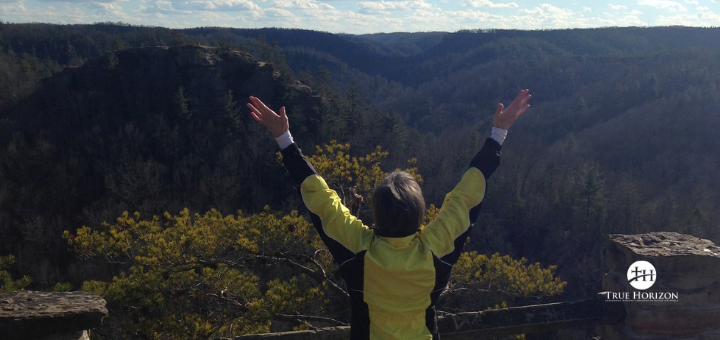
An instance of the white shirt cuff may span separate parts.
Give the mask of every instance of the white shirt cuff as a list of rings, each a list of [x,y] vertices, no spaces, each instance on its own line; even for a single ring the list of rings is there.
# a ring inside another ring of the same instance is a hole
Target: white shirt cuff
[[[492,127],[492,130],[490,138],[491,138],[497,142],[501,145],[502,145],[507,135],[508,131],[500,128],[494,127]]]
[[[283,134],[275,138],[275,139],[279,146],[283,150],[289,146],[294,143],[294,141],[292,135],[291,135],[289,130]]]

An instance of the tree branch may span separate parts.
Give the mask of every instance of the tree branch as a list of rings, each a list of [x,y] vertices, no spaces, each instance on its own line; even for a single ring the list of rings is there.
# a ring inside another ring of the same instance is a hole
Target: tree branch
[[[284,256],[284,254],[278,254],[282,257],[274,256],[267,256],[258,254],[256,257],[266,259],[287,263],[299,269],[303,272],[320,281],[325,281],[329,283],[329,287],[348,299],[349,294],[343,289],[332,281],[327,277],[325,272],[313,259],[313,262],[321,268],[321,274],[303,265],[296,262],[289,258]]]
[[[280,314],[276,314],[273,316],[280,319],[291,320],[295,320],[303,322],[308,321],[321,321],[334,323],[336,325],[345,326],[349,325],[346,323],[341,321],[326,317],[307,315],[298,315]]]

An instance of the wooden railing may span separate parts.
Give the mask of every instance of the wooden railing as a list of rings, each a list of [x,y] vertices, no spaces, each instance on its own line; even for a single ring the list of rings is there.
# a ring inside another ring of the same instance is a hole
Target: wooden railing
[[[534,305],[446,315],[438,319],[438,326],[443,340],[469,340],[484,339],[519,334],[551,331],[570,328],[593,326],[620,322],[624,318],[625,313],[622,303],[608,303],[602,298],[569,303],[557,303]],[[234,340],[311,340],[344,339],[349,338],[349,327],[331,327],[314,330],[246,335],[234,338]]]

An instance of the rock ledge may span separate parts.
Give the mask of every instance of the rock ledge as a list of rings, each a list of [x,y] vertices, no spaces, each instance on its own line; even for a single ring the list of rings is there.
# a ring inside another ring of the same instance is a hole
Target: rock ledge
[[[608,244],[604,251],[604,258],[608,271],[603,280],[603,290],[607,292],[625,292],[631,294],[640,292],[677,294],[678,301],[631,301],[623,303],[627,314],[623,324],[602,327],[603,339],[613,340],[620,339],[630,340],[637,339],[683,339],[687,340],[720,339],[720,248],[708,240],[673,232],[655,232],[646,234],[632,235],[609,235]],[[627,273],[633,263],[640,260],[649,262],[656,268],[656,278],[654,284],[646,290],[636,290],[629,283]]]
[[[0,338],[5,340],[26,339],[38,339],[47,337],[54,334],[75,333],[100,326],[102,319],[108,312],[105,306],[106,302],[99,295],[83,292],[67,292],[61,293],[26,291],[0,294]]]

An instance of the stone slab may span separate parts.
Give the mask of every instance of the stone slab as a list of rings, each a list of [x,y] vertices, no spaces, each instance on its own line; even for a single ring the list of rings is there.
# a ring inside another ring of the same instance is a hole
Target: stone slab
[[[100,326],[103,318],[108,313],[105,300],[98,295],[84,292],[65,292],[61,293],[28,291],[0,294],[0,339],[7,340],[19,340],[40,339],[56,334],[79,332]]]

